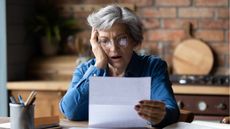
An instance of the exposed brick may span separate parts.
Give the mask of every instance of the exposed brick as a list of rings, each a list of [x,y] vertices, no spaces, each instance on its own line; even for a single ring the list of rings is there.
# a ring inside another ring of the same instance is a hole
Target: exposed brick
[[[194,29],[195,27],[195,29],[198,28],[198,23],[196,19],[163,19],[163,28],[170,29],[184,29],[184,27],[185,23],[189,23],[188,22],[192,23]]]
[[[211,41],[223,42],[224,40],[224,32],[220,30],[201,30],[195,33],[195,35],[196,38],[199,38],[205,41],[209,41],[213,42]]]
[[[182,40],[185,36],[184,31],[180,30],[154,30],[156,31],[152,30],[154,31],[149,31],[148,34],[148,39],[151,41],[181,41],[181,38]]]
[[[219,55],[215,56],[215,62],[216,60],[215,65],[217,65],[218,67],[223,66],[221,67],[225,66],[225,56],[223,55]]]
[[[154,18],[144,18],[142,19],[141,19],[145,29],[150,29],[159,28],[160,27],[160,23],[158,19]]]
[[[78,8],[80,7],[76,4],[70,5],[71,4],[67,5],[60,6],[61,12],[66,13],[72,15],[73,13],[77,13],[77,15],[82,16],[83,16],[87,15],[95,10],[95,9],[90,8],[86,8],[82,5],[80,6],[85,8]]]
[[[215,20],[211,19],[203,19],[199,21],[199,28],[206,29],[228,29],[229,25],[227,24],[229,24],[229,20],[227,19],[219,19]]]
[[[185,23],[190,22],[194,25],[193,27],[195,30],[195,37],[201,39],[205,42],[208,43],[215,53],[217,58],[216,62],[219,62],[214,67],[214,69],[218,69],[213,74],[230,74],[229,66],[230,62],[229,56],[230,42],[230,32],[226,29],[229,28],[228,24],[230,11],[228,4],[224,4],[226,1],[229,2],[229,0],[110,0],[106,1],[102,0],[94,0],[96,1],[89,0],[83,1],[85,0],[58,0],[65,4],[93,4],[110,4],[116,2],[120,4],[134,4],[137,8],[136,13],[140,16],[142,21],[144,25],[144,40],[142,46],[145,49],[150,49],[151,54],[159,55],[159,46],[156,44],[163,43],[167,43],[171,45],[165,47],[165,51],[168,53],[164,53],[164,58],[170,66],[172,63],[171,58],[173,51],[177,44],[181,41],[185,39],[185,34],[183,29]],[[87,24],[86,18],[90,12],[79,12],[74,11],[74,16],[79,24],[83,27],[83,34],[79,33],[78,32],[77,36],[82,37],[84,43],[89,43],[90,29]],[[71,10],[67,13],[72,13]]]
[[[147,7],[149,8],[145,8],[141,10],[142,12],[142,16],[145,17],[149,17],[164,18],[175,18],[176,16],[176,8],[159,8]]]
[[[142,48],[146,53],[153,54],[157,54],[158,49],[157,48],[157,43],[155,42],[143,42],[141,46],[141,50]]]
[[[135,4],[135,6],[140,7],[149,6],[153,5],[153,0],[117,0],[117,3],[124,3],[131,4]]]
[[[156,0],[155,4],[158,6],[186,6],[190,5],[191,1],[189,0]]]
[[[225,54],[225,67],[228,67],[230,71],[230,47],[229,45],[228,54]]]
[[[227,34],[227,42],[229,45],[230,48],[230,31],[228,31]]]
[[[158,55],[159,53],[162,57],[163,56],[173,53],[173,49],[172,48],[171,50],[172,46],[171,42],[162,41],[164,42],[160,41],[158,43],[157,49],[158,47]]]
[[[217,42],[215,43],[210,43],[209,45],[216,54],[219,55],[229,54],[229,50],[228,52],[229,48],[229,44],[222,42]]]
[[[173,73],[173,69],[172,66],[173,68],[172,59],[172,54],[167,54],[169,55],[165,55],[163,58],[162,56],[163,60],[167,61],[166,62],[168,67],[168,71],[171,75]]]
[[[143,33],[144,41],[143,42],[149,41],[148,40],[148,31],[144,31]]]
[[[76,4],[86,4],[84,5],[91,4],[104,4],[102,5],[117,3],[116,1],[118,0],[57,0],[55,1],[59,4],[73,4],[71,5]]]
[[[73,16],[77,19],[80,18],[82,18],[87,19],[88,15],[92,12],[75,12]]]
[[[55,0],[55,2],[57,2],[59,4],[82,4],[82,1],[84,0]]]
[[[216,70],[215,74],[218,75],[230,75],[230,71],[229,67],[217,67]]]
[[[196,6],[207,6],[205,7],[210,6],[215,6],[213,7],[222,6],[228,6],[228,0],[196,0],[195,3]]]
[[[80,3],[85,4],[109,4],[116,3],[116,0],[82,0],[82,2]],[[75,0],[77,1],[79,0]]]
[[[218,8],[220,9],[216,9],[216,13],[218,18],[227,18],[227,20],[230,16],[230,9],[228,8]]]
[[[214,11],[210,8],[180,8],[179,11],[179,17],[184,18],[210,18],[214,16]]]

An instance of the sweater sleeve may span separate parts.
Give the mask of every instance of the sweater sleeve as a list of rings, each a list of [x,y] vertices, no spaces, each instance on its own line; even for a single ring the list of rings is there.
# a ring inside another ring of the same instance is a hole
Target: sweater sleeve
[[[92,76],[105,76],[105,72],[106,73],[104,69],[99,69],[93,65],[91,64],[80,64],[82,65],[78,66],[74,72],[72,80],[68,89],[66,93],[61,100],[59,104],[60,109],[61,111],[67,119],[72,120],[87,120],[88,118],[88,103],[89,103],[88,99],[89,91],[89,78]]]
[[[157,127],[158,127],[162,128],[170,124],[174,123],[178,121],[179,115],[180,113],[175,99],[169,78],[167,70],[167,65],[165,61],[159,60],[157,61],[159,61],[153,70],[154,70],[153,74],[152,75],[151,98],[153,100],[157,100],[161,101],[165,103],[166,110],[166,114],[164,118],[159,124],[155,125],[152,126]]]

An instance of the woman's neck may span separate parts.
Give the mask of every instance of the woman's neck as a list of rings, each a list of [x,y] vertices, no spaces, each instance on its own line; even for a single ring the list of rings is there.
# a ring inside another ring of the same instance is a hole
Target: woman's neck
[[[125,75],[125,68],[115,68],[110,65],[109,66],[109,75],[112,76],[120,76],[120,77]]]

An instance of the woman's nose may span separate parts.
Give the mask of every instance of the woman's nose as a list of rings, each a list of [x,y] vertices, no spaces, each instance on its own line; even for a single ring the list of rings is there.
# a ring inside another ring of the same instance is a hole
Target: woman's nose
[[[111,42],[110,51],[117,51],[119,48],[118,44],[114,41]]]

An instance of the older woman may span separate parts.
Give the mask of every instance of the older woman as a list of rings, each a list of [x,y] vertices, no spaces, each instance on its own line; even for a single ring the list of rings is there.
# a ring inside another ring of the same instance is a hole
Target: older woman
[[[134,52],[135,47],[142,43],[143,38],[142,25],[140,19],[129,9],[115,5],[110,5],[90,15],[87,20],[92,29],[90,41],[95,59],[92,59],[85,63],[79,65],[75,70],[70,87],[60,102],[60,109],[67,118],[71,120],[88,120],[88,111],[89,79],[92,76],[111,76],[134,77],[151,77],[151,100],[142,100],[134,107],[140,117],[147,120],[152,123],[153,126],[158,127],[163,127],[177,121],[178,120],[179,112],[172,90],[168,75],[166,62],[155,56],[140,56]]]

